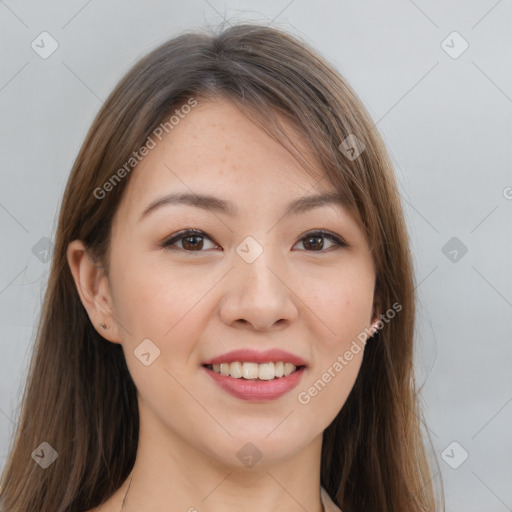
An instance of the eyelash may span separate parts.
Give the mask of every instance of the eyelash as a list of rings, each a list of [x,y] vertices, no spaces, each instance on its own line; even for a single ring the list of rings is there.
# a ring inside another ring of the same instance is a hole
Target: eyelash
[[[191,229],[185,229],[173,235],[169,238],[163,241],[160,246],[165,249],[175,251],[181,251],[189,253],[198,253],[205,252],[204,250],[192,251],[175,247],[173,247],[173,244],[185,238],[192,236],[199,236],[206,238],[215,243],[214,240],[201,230]],[[323,237],[328,239],[338,247],[348,247],[348,244],[339,237],[325,230],[315,230],[306,233],[299,241],[302,241],[308,238],[317,237]],[[306,252],[326,253],[334,247],[329,248],[316,251],[312,250]]]

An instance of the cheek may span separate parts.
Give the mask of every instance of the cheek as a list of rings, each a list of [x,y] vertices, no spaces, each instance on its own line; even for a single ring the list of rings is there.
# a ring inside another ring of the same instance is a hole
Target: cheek
[[[196,342],[204,328],[204,303],[201,299],[213,285],[213,278],[203,275],[192,269],[177,269],[165,264],[153,265],[151,261],[135,259],[119,264],[112,278],[116,283],[116,313],[125,328],[121,332],[123,348],[128,368],[138,390],[147,414],[159,416],[168,424],[173,424],[173,410],[179,407],[185,417],[197,414],[197,407],[180,383],[187,381],[191,372],[190,358],[196,347]],[[144,358],[140,356],[149,352],[149,365],[144,365]]]
[[[344,355],[346,352],[342,351],[326,361],[324,365],[308,379],[297,393],[297,399],[304,422],[310,423],[311,427],[323,430],[333,421],[343,407],[353,387],[361,366],[363,355],[363,349],[359,348],[359,353],[353,354],[350,350],[351,356],[350,361],[346,360]]]
[[[114,295],[115,312],[119,321],[126,329],[134,338],[149,338],[172,344],[172,338],[187,325],[193,328],[197,321],[191,326],[190,316],[201,311],[202,304],[201,299],[205,296],[215,283],[213,276],[200,271],[196,268],[173,267],[161,261],[156,264],[149,259],[135,258],[122,261],[112,271],[112,280],[115,285]]]
[[[303,297],[307,297],[306,303],[311,310],[316,323],[322,353],[331,354],[342,349],[368,327],[372,316],[374,288],[374,275],[363,265],[347,265],[346,268],[338,269],[329,275],[324,275],[322,279],[305,279],[301,293]]]
[[[317,327],[315,341],[315,360],[310,374],[297,392],[297,401],[305,411],[318,411],[318,416],[324,422],[330,423],[342,408],[356,380],[362,362],[365,343],[361,341],[371,321],[373,301],[374,279],[373,273],[361,264],[337,271],[329,280],[329,285],[312,280],[303,286],[309,285],[311,305]]]

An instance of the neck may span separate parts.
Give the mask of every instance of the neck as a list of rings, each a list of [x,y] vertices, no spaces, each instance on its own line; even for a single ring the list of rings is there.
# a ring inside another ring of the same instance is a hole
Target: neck
[[[145,435],[141,428],[136,462],[131,473],[121,488],[122,504],[119,512],[135,512],[179,510],[190,512],[233,512],[245,509],[254,512],[266,512],[274,510],[322,512],[320,493],[320,472],[321,436],[287,460],[264,463],[264,458],[251,468],[226,464],[184,443],[172,442],[164,450],[161,442],[154,442],[154,435]]]

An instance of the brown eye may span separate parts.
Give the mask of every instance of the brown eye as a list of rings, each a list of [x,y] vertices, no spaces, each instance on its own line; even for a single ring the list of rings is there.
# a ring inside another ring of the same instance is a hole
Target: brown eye
[[[193,235],[181,238],[183,248],[187,250],[189,250],[202,249],[204,242],[202,239],[203,237],[199,235]]]
[[[178,232],[161,244],[162,247],[172,250],[180,250],[188,252],[204,252],[205,239],[213,243],[213,248],[216,246],[206,234],[199,230],[193,230],[189,229]],[[181,248],[178,244],[181,243]]]
[[[323,248],[324,243],[323,236],[320,236],[316,235],[318,236],[313,236],[302,239],[304,240],[304,245],[307,249],[318,250],[322,250]]]
[[[173,235],[161,244],[162,247],[171,250],[175,250],[189,252],[204,252],[206,249],[218,247],[205,233],[199,230],[191,229],[183,230]],[[348,247],[348,245],[339,237],[331,233],[319,230],[308,233],[301,238],[299,242],[303,243],[305,249],[309,252],[325,252],[329,249],[337,247]],[[332,245],[325,249],[325,242],[326,238]],[[204,247],[208,241],[212,243],[212,247]]]
[[[348,245],[340,238],[333,234],[328,232],[322,231],[315,231],[307,233],[304,237],[301,238],[300,242],[302,242],[307,251],[314,252],[322,252],[326,250],[324,247],[324,239],[328,239],[333,245],[329,248],[338,246],[339,247],[348,247]]]

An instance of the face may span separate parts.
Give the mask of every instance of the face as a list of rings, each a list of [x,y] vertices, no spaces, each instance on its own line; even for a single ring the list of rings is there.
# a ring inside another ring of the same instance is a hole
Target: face
[[[289,209],[294,203],[317,195],[338,193],[325,179],[312,178],[283,147],[266,135],[228,101],[202,101],[154,147],[133,172],[113,221],[108,282],[117,332],[132,377],[137,388],[142,431],[159,432],[174,448],[195,450],[225,464],[240,466],[244,455],[262,454],[261,463],[278,463],[319,441],[322,433],[343,406],[359,371],[364,350],[353,348],[358,335],[372,324],[375,276],[371,255],[362,229],[341,202],[331,202],[318,206]],[[181,203],[175,199],[181,194],[193,197]],[[200,201],[195,195],[216,198]]]

